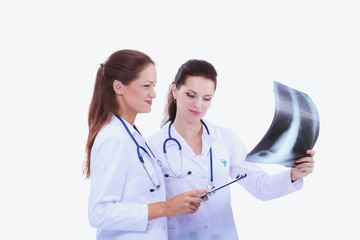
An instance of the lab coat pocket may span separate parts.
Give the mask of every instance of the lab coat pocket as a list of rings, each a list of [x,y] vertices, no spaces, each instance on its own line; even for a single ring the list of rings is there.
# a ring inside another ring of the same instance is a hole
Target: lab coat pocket
[[[190,229],[191,223],[191,219],[192,221],[191,215],[177,215],[179,216],[168,217],[168,229],[188,230]]]

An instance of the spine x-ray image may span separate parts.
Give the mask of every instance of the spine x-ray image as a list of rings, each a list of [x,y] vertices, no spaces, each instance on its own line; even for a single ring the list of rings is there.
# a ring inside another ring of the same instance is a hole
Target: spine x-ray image
[[[307,156],[306,151],[313,148],[319,135],[319,118],[316,106],[307,94],[294,89],[280,83],[274,81],[275,109],[275,113],[273,121],[269,129],[263,138],[247,156],[246,161],[259,163],[276,164],[280,164],[286,167],[294,167],[296,159]]]

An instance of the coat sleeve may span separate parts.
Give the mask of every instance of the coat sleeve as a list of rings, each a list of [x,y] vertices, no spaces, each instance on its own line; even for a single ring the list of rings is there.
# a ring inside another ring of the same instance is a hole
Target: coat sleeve
[[[303,180],[302,178],[293,183],[291,181],[291,170],[286,170],[277,174],[271,175],[268,174],[259,167],[256,163],[246,162],[245,160],[247,153],[246,147],[244,145],[234,132],[231,131],[230,136],[229,142],[229,146],[231,146],[230,152],[230,159],[231,163],[230,172],[230,177],[234,179],[238,174],[242,174],[246,173],[247,177],[239,181],[239,184],[243,186],[247,191],[255,197],[263,201],[281,197],[291,193],[298,190],[302,188],[303,184]]]
[[[148,220],[148,209],[147,204],[123,203],[122,197],[126,183],[129,169],[129,160],[126,153],[126,143],[119,137],[113,137],[105,140],[100,144],[93,148],[91,154],[91,173],[90,177],[91,181],[88,214],[90,225],[96,228],[111,230],[132,231],[146,231]]]

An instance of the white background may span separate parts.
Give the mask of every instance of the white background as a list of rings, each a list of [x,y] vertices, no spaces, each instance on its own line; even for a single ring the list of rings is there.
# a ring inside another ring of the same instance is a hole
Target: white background
[[[360,10],[358,1],[306,1],[166,1],[34,1],[5,1],[0,4],[1,45],[0,64],[1,71],[0,90],[1,121],[0,128],[0,187],[1,191],[0,206],[1,239],[95,239],[95,230],[89,226],[87,218],[87,201],[90,183],[81,174],[87,135],[87,114],[98,66],[114,51],[125,48],[141,50],[151,56],[156,63],[158,73],[157,96],[150,114],[139,115],[136,124],[146,137],[159,129],[167,89],[180,65],[190,58],[204,59],[212,63],[218,71],[218,86],[213,104],[206,117],[210,122],[233,129],[250,150],[261,140],[272,122],[274,111],[273,80],[307,93],[317,105],[321,122],[319,139],[315,146],[316,154],[316,166],[313,173],[305,179],[303,190],[282,198],[266,202],[255,199],[239,186],[232,186],[232,204],[240,239],[324,239],[328,238],[359,239],[359,155],[359,122],[360,38],[359,34]],[[285,170],[280,166],[262,166],[270,173]]]

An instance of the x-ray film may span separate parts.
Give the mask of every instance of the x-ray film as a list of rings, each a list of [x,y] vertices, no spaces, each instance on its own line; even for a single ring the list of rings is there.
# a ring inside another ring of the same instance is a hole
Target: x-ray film
[[[307,94],[274,81],[275,109],[275,113],[274,118],[270,127],[260,142],[247,154],[246,161],[250,162],[272,164],[280,164],[286,167],[294,167],[296,159],[307,156],[306,151],[313,148],[319,135],[319,118],[316,106]]]

